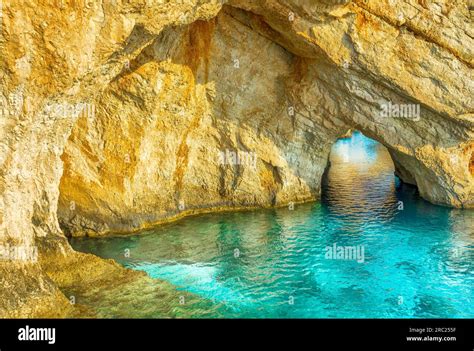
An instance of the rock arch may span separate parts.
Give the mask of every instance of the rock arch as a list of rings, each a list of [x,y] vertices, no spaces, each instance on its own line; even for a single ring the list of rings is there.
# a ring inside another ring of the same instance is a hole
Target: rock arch
[[[56,285],[75,280],[61,270],[75,265],[77,272],[94,258],[77,255],[70,249],[57,221],[60,182],[63,190],[58,213],[68,227],[90,228],[92,233],[135,229],[179,213],[183,203],[191,212],[224,207],[269,206],[317,198],[330,147],[339,135],[349,128],[358,129],[388,147],[401,178],[417,185],[422,196],[433,203],[466,208],[474,206],[474,186],[472,164],[474,150],[473,87],[473,34],[468,24],[471,13],[466,0],[455,4],[447,1],[399,2],[393,5],[376,1],[261,1],[231,0],[222,11],[223,1],[153,4],[146,6],[137,2],[67,6],[61,9],[16,3],[4,4],[0,62],[3,107],[0,152],[0,244],[40,248],[40,263],[11,259],[0,262],[1,279],[17,290],[2,288],[0,315],[41,315],[51,306],[68,305]],[[225,149],[256,153],[259,159],[255,173],[246,165],[232,164],[219,167],[213,155]],[[420,105],[420,120],[381,117],[382,104]],[[82,103],[95,105],[95,114],[66,112],[57,108]],[[145,160],[152,153],[159,165],[151,175]],[[73,223],[71,208],[83,216]],[[157,140],[168,140],[165,148],[157,149]],[[166,181],[164,189],[155,188],[161,181]]]

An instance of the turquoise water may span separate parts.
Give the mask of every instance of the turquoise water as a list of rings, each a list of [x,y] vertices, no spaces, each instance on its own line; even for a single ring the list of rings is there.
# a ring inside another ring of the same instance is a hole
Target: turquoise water
[[[331,155],[331,166],[324,180],[322,202],[295,206],[294,210],[281,209],[206,215],[190,218],[133,236],[101,239],[73,239],[72,244],[75,249],[115,260],[127,267],[146,272],[152,277],[168,281],[178,289],[191,292],[222,307],[207,311],[207,317],[294,318],[474,318],[474,212],[434,206],[419,197],[416,188],[402,184],[393,174],[393,166],[385,147],[356,132],[352,138],[340,140],[334,145]],[[128,248],[131,257],[123,257]]]

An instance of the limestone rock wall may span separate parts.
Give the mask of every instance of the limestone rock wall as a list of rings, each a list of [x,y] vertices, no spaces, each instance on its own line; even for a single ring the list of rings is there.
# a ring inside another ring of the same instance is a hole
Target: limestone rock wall
[[[69,234],[95,234],[136,229],[168,218],[205,210],[218,210],[224,207],[262,207],[318,198],[322,173],[331,144],[348,129],[358,129],[388,147],[403,180],[417,185],[422,196],[433,203],[458,207],[474,207],[473,3],[469,0],[282,0],[180,1],[138,0],[127,1],[3,0],[1,9],[0,62],[1,108],[0,137],[0,316],[46,315],[53,305],[59,315],[71,308],[59,289],[53,263],[75,256],[59,227],[58,216]],[[382,115],[384,107],[417,106],[415,116]],[[218,159],[219,152],[246,152],[251,161],[242,163]],[[49,262],[46,273],[41,262]]]
[[[433,203],[458,207],[474,207],[474,176],[468,167],[473,157],[474,137],[473,94],[473,56],[472,3],[465,1],[391,1],[322,1],[319,7],[308,1],[257,1],[235,0],[229,3],[258,15],[258,23],[255,27],[291,51],[303,57],[315,58],[320,64],[314,84],[337,101],[336,116],[387,146],[410,173],[410,178],[416,182],[422,196]],[[382,116],[383,107],[389,104],[419,106],[418,118],[395,118]]]
[[[109,232],[132,231],[164,220],[198,212],[231,208],[272,206],[317,198],[330,146],[344,129],[356,128],[390,148],[400,178],[419,187],[421,195],[434,203],[460,207],[473,207],[473,179],[469,166],[474,151],[472,117],[472,39],[469,32],[469,10],[466,4],[453,5],[445,2],[401,2],[397,5],[358,1],[335,2],[241,1],[233,0],[216,18],[163,32],[118,76],[94,102],[97,109],[94,118],[83,118],[76,124],[63,157],[67,169],[61,183],[60,218],[66,231],[72,235],[99,235]],[[414,118],[399,118],[381,115],[384,105],[416,106],[418,113]],[[220,152],[248,155],[253,162],[222,159]],[[446,29],[431,31],[428,23],[439,23]]]
[[[61,157],[67,140],[79,115],[87,114],[87,110],[77,108],[79,104],[88,104],[122,69],[125,61],[133,58],[167,26],[190,24],[197,19],[208,19],[214,17],[222,7],[219,1],[191,1],[162,4],[158,2],[146,7],[144,1],[129,2],[75,1],[42,1],[4,0],[1,4],[0,69],[1,100],[0,137],[0,316],[60,316],[71,307],[67,300],[40,267],[42,256],[63,257],[73,254],[58,224],[57,211],[59,184],[63,171]]]
[[[97,107],[94,117],[82,117],[77,122],[62,157],[65,168],[60,187],[59,215],[65,229],[73,235],[96,235],[112,231],[131,231],[166,219],[191,213],[232,208],[271,206],[318,199],[320,190],[320,183],[331,145],[345,124],[327,115],[312,112],[310,105],[317,106],[319,97],[315,92],[305,101],[304,110],[296,109],[296,104],[310,88],[310,84],[301,84],[301,76],[310,70],[311,62],[293,55],[277,44],[254,31],[247,24],[250,15],[227,6],[216,18],[208,21],[198,21],[185,28],[171,29],[164,32],[111,83],[94,103]]]

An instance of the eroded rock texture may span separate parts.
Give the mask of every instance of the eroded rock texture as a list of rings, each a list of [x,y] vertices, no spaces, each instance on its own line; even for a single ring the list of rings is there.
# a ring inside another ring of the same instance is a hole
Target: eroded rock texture
[[[231,208],[272,206],[317,199],[330,147],[347,129],[358,129],[388,147],[400,178],[419,187],[421,196],[433,203],[457,207],[474,207],[474,57],[473,4],[467,0],[319,0],[137,1],[2,1],[0,76],[2,107],[0,129],[0,245],[40,251],[38,263],[26,256],[11,255],[1,261],[0,316],[55,315],[67,315],[71,307],[58,287],[84,283],[84,276],[72,272],[87,261],[71,250],[59,226],[58,215],[63,228],[71,235],[96,235],[134,230],[187,214]],[[386,106],[417,106],[420,112],[414,116],[388,116],[381,113]],[[71,277],[55,273],[54,259],[60,272],[69,266]]]
[[[220,9],[220,2],[204,2],[192,1],[162,4],[155,2],[145,7],[145,1],[128,2],[74,1],[15,1],[2,1],[1,65],[2,109],[0,128],[0,241],[2,248],[0,284],[0,316],[54,316],[66,314],[70,306],[66,298],[39,265],[43,257],[58,262],[74,255],[59,227],[57,213],[60,180],[63,170],[61,156],[68,138],[81,110],[71,109],[81,103],[90,103],[121,71],[125,60],[133,58],[165,28],[174,25],[186,25],[198,19],[211,19]],[[39,255],[39,260],[34,260],[35,249]]]
[[[109,232],[134,230],[167,219],[191,213],[228,208],[273,206],[317,198],[330,146],[348,128],[358,129],[389,147],[401,179],[419,186],[421,195],[431,202],[460,207],[473,206],[473,182],[469,164],[473,155],[472,100],[472,41],[467,4],[424,2],[401,3],[388,2],[382,7],[379,2],[320,2],[232,1],[213,19],[163,31],[106,89],[94,102],[97,109],[94,117],[84,117],[76,124],[63,156],[65,171],[61,184],[60,216],[66,230],[73,235],[95,235]],[[384,104],[419,107],[418,118],[391,118],[380,114]],[[253,162],[222,162],[221,153],[250,155]]]
[[[135,61],[112,82],[96,102],[97,109],[94,118],[81,117],[74,128],[64,154],[65,172],[61,182],[60,217],[73,234],[130,230],[173,216],[205,210],[217,210],[229,207],[257,207],[277,205],[318,198],[321,177],[325,167],[330,146],[344,126],[342,122],[314,112],[305,104],[305,110],[298,111],[293,105],[307,93],[309,102],[316,106],[318,97],[309,84],[301,81],[306,72],[310,75],[311,63],[290,53],[280,46],[255,32],[248,24],[253,16],[227,6],[217,17],[207,22],[198,21],[185,28],[174,28],[163,32]]]

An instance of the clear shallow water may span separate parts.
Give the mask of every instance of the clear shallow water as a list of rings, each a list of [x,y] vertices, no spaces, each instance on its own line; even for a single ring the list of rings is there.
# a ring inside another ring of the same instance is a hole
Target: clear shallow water
[[[208,304],[193,304],[197,317],[306,318],[457,318],[474,317],[474,212],[434,206],[419,197],[415,188],[401,184],[393,174],[393,166],[386,148],[356,132],[351,139],[339,140],[334,146],[331,156],[331,166],[324,182],[322,203],[297,205],[294,210],[282,209],[204,215],[190,218],[133,236],[101,239],[73,239],[72,244],[75,249],[115,260],[129,268],[145,271],[152,277],[168,281],[178,289],[192,293],[220,307],[212,309]],[[363,248],[363,259],[328,259],[326,247],[348,246]],[[130,249],[130,258],[124,258],[125,249]],[[156,304],[173,303],[156,299]]]

